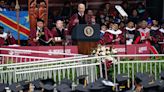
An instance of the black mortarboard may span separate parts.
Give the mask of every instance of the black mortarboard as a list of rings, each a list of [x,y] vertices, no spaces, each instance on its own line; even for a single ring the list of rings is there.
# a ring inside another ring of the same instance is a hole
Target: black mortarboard
[[[49,84],[46,84],[43,86],[44,90],[43,92],[54,92],[54,86]]]
[[[86,87],[88,88],[90,92],[102,92],[105,88],[106,87],[101,84],[103,83],[99,84],[101,83],[91,83]]]
[[[0,92],[5,92],[5,87],[8,85],[1,83],[0,83]]]
[[[38,80],[35,80],[31,83],[36,87],[33,89],[37,90],[41,90],[43,88],[43,84],[40,79],[36,79]]]
[[[35,90],[32,92],[42,92],[42,90]]]
[[[23,88],[19,83],[14,83],[9,86],[9,87],[12,92],[20,92],[18,91],[23,90]]]
[[[30,82],[31,81],[25,80],[19,82],[22,87],[23,85],[23,92],[24,92],[28,90],[29,90]]]
[[[57,86],[56,89],[58,92],[63,92],[64,91],[65,92],[67,90],[69,92],[71,89],[67,84],[61,84]],[[65,90],[65,91],[64,90]]]
[[[164,92],[164,80],[156,80],[155,82],[158,84],[159,88],[159,92]]]
[[[136,72],[135,80],[137,84],[141,83],[143,80],[146,81],[150,81],[154,80],[154,76],[147,73],[142,73],[138,72],[137,74]]]
[[[120,83],[128,80],[129,79],[128,75],[124,74],[120,74],[118,75],[117,75],[116,79],[118,83]]]
[[[41,83],[45,84],[54,85],[55,83],[53,79],[46,79],[41,81],[43,82]]]
[[[86,77],[89,75],[81,75],[77,77],[76,80],[79,80],[79,84],[80,84],[86,85]]]
[[[155,81],[151,81],[143,80],[143,82],[141,83],[143,87],[144,92],[158,92],[159,84]]]
[[[164,80],[164,71],[162,71],[160,75],[161,75],[161,79]]]
[[[44,20],[38,18],[37,21],[38,22],[43,22],[44,24]]]
[[[88,92],[88,89],[85,87],[83,86],[85,85],[79,84],[75,89],[76,92]]]
[[[62,81],[61,79],[61,84],[65,84],[69,86],[71,89],[72,85],[72,81],[66,78],[65,77]]]
[[[116,82],[118,83],[118,87],[120,91],[124,91],[130,88],[130,83],[128,82],[129,78],[128,75],[124,74],[120,74],[116,76]]]

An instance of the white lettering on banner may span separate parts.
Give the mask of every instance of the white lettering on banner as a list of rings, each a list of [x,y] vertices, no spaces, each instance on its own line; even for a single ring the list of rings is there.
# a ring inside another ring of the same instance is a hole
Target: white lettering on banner
[[[51,50],[51,49],[47,51],[50,52],[48,55],[57,55],[57,54],[55,54],[55,53],[64,53],[64,50],[63,49],[54,49],[54,50]],[[65,53],[69,54],[69,53],[71,53],[71,49],[65,49]],[[54,53],[54,54],[53,54]]]
[[[125,48],[116,48],[118,52],[125,52]]]
[[[7,53],[9,53],[9,55],[18,55],[22,54],[27,55],[31,54],[31,50],[26,50],[25,52],[21,51],[15,51],[11,50]]]
[[[148,50],[147,47],[147,46],[143,47],[139,47],[139,48],[138,52],[140,53],[144,53],[143,52]]]

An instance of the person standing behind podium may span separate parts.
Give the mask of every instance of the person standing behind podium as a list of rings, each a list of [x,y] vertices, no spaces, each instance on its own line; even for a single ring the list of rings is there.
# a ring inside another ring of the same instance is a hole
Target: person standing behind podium
[[[72,29],[78,24],[88,24],[91,22],[87,20],[89,20],[87,16],[87,14],[85,14],[85,5],[81,3],[79,4],[78,5],[78,12],[73,15],[70,19],[68,26],[68,30],[70,35],[72,34]],[[94,16],[91,20],[91,21],[95,22],[94,18],[95,20]]]

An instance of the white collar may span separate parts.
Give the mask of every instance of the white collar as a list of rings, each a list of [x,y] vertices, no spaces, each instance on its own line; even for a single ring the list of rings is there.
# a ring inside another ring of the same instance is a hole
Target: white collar
[[[134,31],[136,28],[135,27],[131,28],[127,27],[125,29],[129,31]]]
[[[120,30],[116,30],[116,31],[112,29],[108,29],[110,30],[105,30],[108,32],[112,34],[117,35],[121,34],[123,32]]]
[[[158,30],[161,32],[164,33],[164,29],[162,28]]]
[[[84,16],[84,12],[82,15],[79,11],[78,14],[78,15],[83,16]]]
[[[152,26],[151,29],[152,30],[158,30],[160,28]]]
[[[143,33],[150,32],[150,29],[148,28],[142,29],[144,28],[139,28],[138,31],[141,32],[145,32]]]
[[[104,34],[105,32],[106,31],[100,30],[100,32]]]

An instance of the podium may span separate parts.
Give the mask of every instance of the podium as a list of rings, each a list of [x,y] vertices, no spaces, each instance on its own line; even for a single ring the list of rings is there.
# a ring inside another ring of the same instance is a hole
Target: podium
[[[77,42],[79,53],[80,54],[84,54],[86,55],[91,54],[92,48],[95,48],[97,45],[97,43],[100,38],[100,25],[96,24],[94,25],[80,24],[76,26],[75,27],[72,32],[72,40]]]

